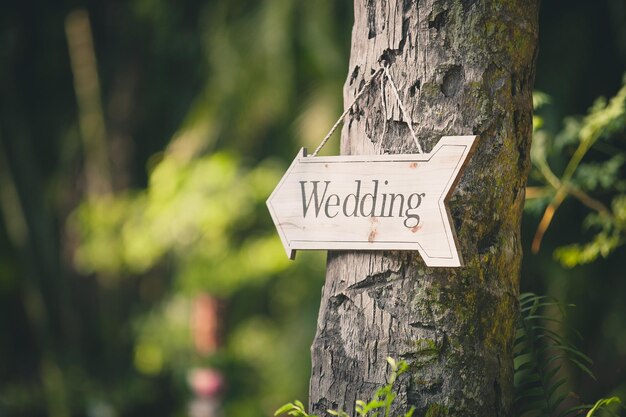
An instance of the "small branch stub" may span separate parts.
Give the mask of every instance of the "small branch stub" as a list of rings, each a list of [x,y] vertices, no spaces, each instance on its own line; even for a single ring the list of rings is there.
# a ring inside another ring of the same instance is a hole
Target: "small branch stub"
[[[447,136],[442,138],[429,154],[307,157],[304,148],[293,162],[267,201],[267,205],[288,256],[293,260],[296,250],[418,250],[428,267],[459,267],[462,263],[447,203],[477,143],[476,136]]]

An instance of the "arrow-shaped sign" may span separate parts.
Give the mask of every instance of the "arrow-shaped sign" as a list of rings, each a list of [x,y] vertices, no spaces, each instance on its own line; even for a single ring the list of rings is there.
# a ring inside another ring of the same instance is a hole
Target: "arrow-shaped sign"
[[[332,250],[417,250],[428,266],[453,267],[462,266],[462,259],[457,249],[456,239],[447,202],[476,143],[476,136],[445,136],[429,154],[378,155],[315,157],[307,157],[305,148],[301,150],[267,201],[268,207],[288,256],[293,259],[297,250],[327,249]]]

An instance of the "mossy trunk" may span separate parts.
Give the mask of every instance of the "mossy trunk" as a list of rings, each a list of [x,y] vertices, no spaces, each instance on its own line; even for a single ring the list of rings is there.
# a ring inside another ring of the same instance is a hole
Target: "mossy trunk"
[[[379,67],[381,60],[389,63],[390,70],[425,152],[429,152],[442,135],[479,135],[479,144],[449,204],[465,264],[464,268],[427,268],[416,252],[330,252],[316,337],[312,347],[312,374],[310,390],[310,411],[324,416],[327,409],[341,408],[351,413],[356,399],[368,400],[387,378],[386,356],[407,360],[411,366],[398,385],[398,411],[415,405],[415,416],[502,417],[511,415],[513,367],[513,349],[521,257],[520,224],[529,159],[532,125],[532,91],[538,32],[538,0],[355,0],[355,17],[349,73],[345,86],[344,103],[350,104],[355,94]],[[412,153],[416,149],[388,82],[384,92],[387,104],[384,111],[378,80],[351,112],[342,132],[341,154]],[[383,118],[387,118],[387,132],[383,135]]]

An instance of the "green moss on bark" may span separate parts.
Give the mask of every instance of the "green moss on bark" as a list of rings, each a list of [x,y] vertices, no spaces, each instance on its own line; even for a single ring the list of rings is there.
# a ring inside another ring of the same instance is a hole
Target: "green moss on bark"
[[[436,404],[431,404],[428,408],[424,417],[446,417],[449,415],[448,408],[445,407],[439,404],[434,403]]]

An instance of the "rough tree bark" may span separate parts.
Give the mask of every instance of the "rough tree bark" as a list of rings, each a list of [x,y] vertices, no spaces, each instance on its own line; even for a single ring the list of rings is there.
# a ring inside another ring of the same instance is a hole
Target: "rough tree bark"
[[[521,258],[520,225],[531,138],[532,91],[538,32],[538,0],[355,0],[355,17],[349,73],[344,90],[344,103],[348,106],[359,89],[379,67],[381,59],[387,62],[423,147],[427,153],[442,135],[479,134],[479,145],[449,204],[465,264],[464,268],[426,268],[416,252],[329,252],[326,278],[315,339],[312,348],[312,374],[310,390],[310,411],[324,416],[327,409],[340,408],[352,413],[355,399],[368,399],[385,381],[388,372],[385,357],[408,360],[411,371],[400,380],[398,405],[403,409],[415,405],[415,416],[501,417],[511,415],[513,363],[512,358]],[[384,113],[378,81],[352,111],[342,130],[341,154],[412,153],[416,149],[390,88],[386,87],[388,132],[382,135]]]

